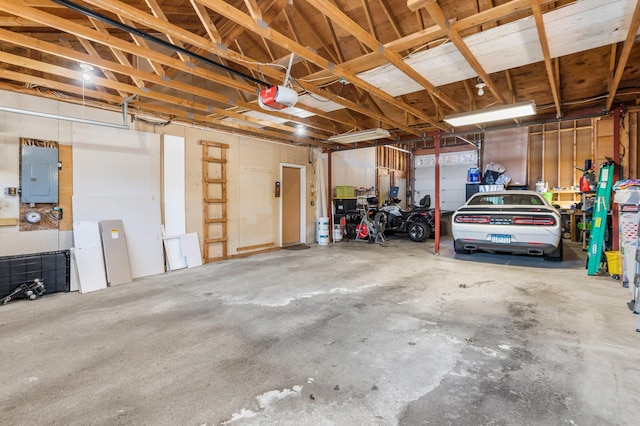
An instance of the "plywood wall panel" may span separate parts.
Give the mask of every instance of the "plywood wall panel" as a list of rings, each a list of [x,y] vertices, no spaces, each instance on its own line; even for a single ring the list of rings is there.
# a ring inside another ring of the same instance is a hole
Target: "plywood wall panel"
[[[529,161],[528,184],[528,189],[535,189],[535,183],[543,179],[543,175],[543,133],[538,133],[530,136],[529,149]]]
[[[558,187],[565,189],[578,184],[574,180],[575,175],[574,170],[575,159],[574,158],[574,151],[575,133],[572,128],[569,132],[564,130],[560,131],[560,144],[559,167]]]
[[[576,166],[584,170],[585,164],[585,160],[589,159],[593,161],[592,152],[592,129],[588,128],[581,128],[576,131]]]
[[[608,158],[613,158],[613,118],[608,117],[597,120],[596,130],[595,151],[595,157],[594,166],[598,172],[600,166],[608,160]]]
[[[550,131],[545,132],[544,145],[543,176],[543,180],[548,183],[549,187],[552,188],[558,186],[559,154],[559,135],[556,129],[550,129]]]
[[[512,184],[517,185],[527,185],[527,164],[528,142],[528,128],[514,128],[487,132],[485,136],[484,150],[482,156],[482,164],[485,165],[491,162],[499,163],[505,166],[505,175],[511,177]]]

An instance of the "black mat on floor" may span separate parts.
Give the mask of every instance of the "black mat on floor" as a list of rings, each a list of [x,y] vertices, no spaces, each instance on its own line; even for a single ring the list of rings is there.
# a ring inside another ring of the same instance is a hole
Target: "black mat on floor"
[[[290,250],[299,250],[308,249],[311,247],[305,244],[296,244],[294,245],[284,246],[283,249]]]

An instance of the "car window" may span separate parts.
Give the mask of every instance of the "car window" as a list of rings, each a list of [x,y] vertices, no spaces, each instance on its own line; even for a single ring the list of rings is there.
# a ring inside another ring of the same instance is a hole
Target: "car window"
[[[504,194],[500,195],[490,194],[486,195],[478,195],[471,199],[468,204],[471,205],[516,205],[535,206],[544,205],[543,201],[539,196],[530,194]]]

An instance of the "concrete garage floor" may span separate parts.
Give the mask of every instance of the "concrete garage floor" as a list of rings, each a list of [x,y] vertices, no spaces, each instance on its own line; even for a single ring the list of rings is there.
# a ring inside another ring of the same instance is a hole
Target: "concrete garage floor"
[[[485,254],[455,255],[448,240],[437,257],[433,252],[433,240],[419,245],[397,236],[387,247],[355,241],[297,251],[283,250],[142,279],[92,294],[56,294],[34,301],[17,301],[0,307],[0,346],[2,353],[0,376],[0,423],[10,425],[397,425],[637,425],[640,412],[640,334],[635,331],[637,318],[627,308],[632,293],[607,276],[586,277],[583,252],[572,244],[562,265],[530,257]]]

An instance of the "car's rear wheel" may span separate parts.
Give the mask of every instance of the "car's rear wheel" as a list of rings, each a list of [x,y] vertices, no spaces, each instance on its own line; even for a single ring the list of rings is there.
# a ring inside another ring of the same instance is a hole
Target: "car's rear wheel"
[[[468,254],[472,251],[465,249],[461,246],[454,240],[454,249],[455,253],[460,254]]]
[[[563,259],[563,248],[564,244],[562,239],[560,239],[559,245],[557,249],[552,253],[543,257],[544,261],[561,262]]]

